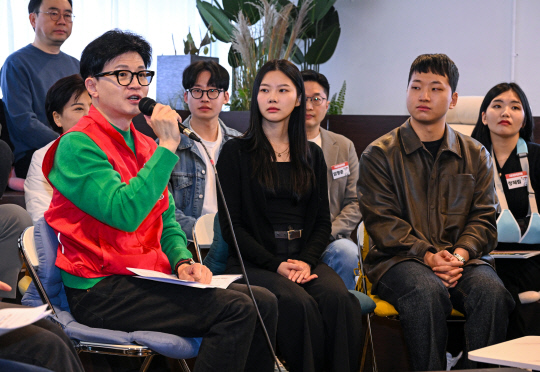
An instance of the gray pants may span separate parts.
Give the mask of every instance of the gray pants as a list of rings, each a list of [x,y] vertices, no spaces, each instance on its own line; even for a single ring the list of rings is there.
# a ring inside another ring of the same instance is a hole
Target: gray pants
[[[33,225],[32,220],[28,213],[24,209],[17,205],[8,204],[0,205],[0,281],[4,282],[12,287],[12,291],[0,291],[0,298],[16,298],[17,279],[22,265],[18,251],[18,239],[25,228]]]
[[[446,370],[446,346],[448,333],[446,321],[453,307],[465,315],[466,321],[464,328],[465,337],[464,364],[463,368],[476,368],[476,363],[468,360],[467,354],[469,350],[473,350],[505,341],[509,315],[514,307],[514,301],[492,267],[487,265],[469,266],[465,267],[456,287],[448,290],[429,267],[416,261],[411,260],[399,263],[386,272],[378,283],[377,294],[396,308],[400,315],[400,319],[407,345],[413,370]]]

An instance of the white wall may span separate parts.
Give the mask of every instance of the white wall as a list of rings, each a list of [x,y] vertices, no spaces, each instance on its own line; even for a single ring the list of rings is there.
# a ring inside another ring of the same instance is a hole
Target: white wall
[[[539,19],[540,13],[540,1],[534,0],[519,0],[517,3],[517,25],[516,30],[517,34],[516,47],[516,65],[515,80],[523,89],[527,96],[533,112],[533,116],[540,116],[540,45],[539,41],[540,31],[540,23]]]
[[[457,92],[461,95],[484,95],[494,84],[511,79],[513,0],[407,0],[338,0],[336,5],[340,18],[342,33],[336,52],[329,62],[321,66],[320,71],[328,77],[334,91],[340,88],[343,80],[347,80],[347,93],[344,111],[348,114],[395,115],[406,114],[405,93],[410,65],[417,55],[425,53],[447,53],[456,63],[461,74]],[[516,46],[515,81],[521,85],[528,96],[534,115],[540,115],[540,54],[538,39],[540,32],[540,0],[516,0]]]
[[[540,48],[537,40],[540,33],[540,0],[337,0],[336,5],[340,18],[342,33],[335,54],[329,62],[321,66],[320,71],[328,77],[334,92],[340,88],[343,80],[347,80],[347,92],[344,113],[371,115],[406,115],[405,96],[409,67],[416,56],[425,53],[447,53],[456,63],[461,74],[458,89],[459,95],[483,95],[495,84],[512,78],[512,54],[513,4],[516,3],[516,34],[515,81],[522,86],[529,98],[534,114],[540,116]],[[174,54],[171,37],[174,33],[177,53],[183,54],[182,40],[190,28],[195,37],[205,30],[195,6],[195,0],[77,0],[73,0],[75,19],[72,35],[61,49],[78,58],[86,44],[110,28],[129,29],[146,37],[152,45],[155,57],[162,54]],[[0,66],[10,53],[33,41],[34,34],[28,21],[27,0],[0,0]],[[228,45],[217,43],[212,46],[212,55],[220,57],[221,63],[228,68],[227,57]],[[155,85],[150,88],[149,96],[155,96]]]
[[[162,54],[173,55],[174,51],[172,39],[173,34],[177,54],[183,54],[183,41],[190,30],[197,44],[200,40],[199,29],[203,37],[206,29],[195,6],[195,0],[73,0],[73,12],[75,16],[71,37],[62,45],[62,51],[79,59],[84,48],[87,44],[108,30],[115,28],[130,30],[143,36],[149,41],[153,49],[153,61],[150,68],[156,70],[157,56]],[[0,0],[0,67],[11,53],[34,41],[34,33],[28,19],[28,0]],[[150,86],[149,96],[155,97],[155,85],[153,82]],[[219,54],[218,46],[213,46],[213,52]],[[177,83],[181,88],[181,80]]]

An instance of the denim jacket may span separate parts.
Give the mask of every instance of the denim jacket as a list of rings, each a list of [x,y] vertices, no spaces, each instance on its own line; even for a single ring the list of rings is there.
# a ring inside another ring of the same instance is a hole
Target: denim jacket
[[[204,201],[204,197],[206,173],[206,165],[203,157],[193,140],[182,134],[180,143],[175,153],[180,158],[173,170],[170,179],[169,186],[174,198],[176,219],[185,233],[188,239],[192,240],[192,230],[196,220],[201,214]],[[241,133],[233,129],[226,126],[220,118],[219,122],[222,132],[222,142],[220,146],[220,152],[224,143],[233,138],[241,135]],[[190,123],[191,115],[183,123],[187,128],[191,129]]]

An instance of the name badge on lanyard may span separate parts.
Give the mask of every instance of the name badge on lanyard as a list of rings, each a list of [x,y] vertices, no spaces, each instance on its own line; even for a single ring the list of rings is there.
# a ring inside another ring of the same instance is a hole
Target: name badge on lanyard
[[[332,175],[334,180],[343,177],[350,175],[349,167],[348,162],[344,162],[339,164],[334,165],[331,167]]]
[[[526,187],[528,182],[528,176],[526,171],[520,171],[522,172],[517,172],[505,175],[508,186],[509,189],[513,189],[522,187]]]

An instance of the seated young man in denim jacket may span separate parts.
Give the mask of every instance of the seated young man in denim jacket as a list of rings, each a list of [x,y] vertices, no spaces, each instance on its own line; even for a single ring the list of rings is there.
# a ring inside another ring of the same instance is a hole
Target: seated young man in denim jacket
[[[187,67],[183,74],[184,99],[187,103],[192,114],[182,123],[198,135],[208,150],[212,159],[216,163],[222,146],[225,142],[234,137],[239,136],[239,132],[226,126],[218,117],[224,104],[229,101],[229,75],[225,68],[212,61],[198,61]],[[182,227],[188,239],[192,239],[192,232],[196,219],[202,215],[217,212],[217,195],[215,175],[207,155],[200,143],[195,142],[183,134],[182,139],[176,151],[179,160],[172,172],[170,184],[174,199],[176,219]]]

